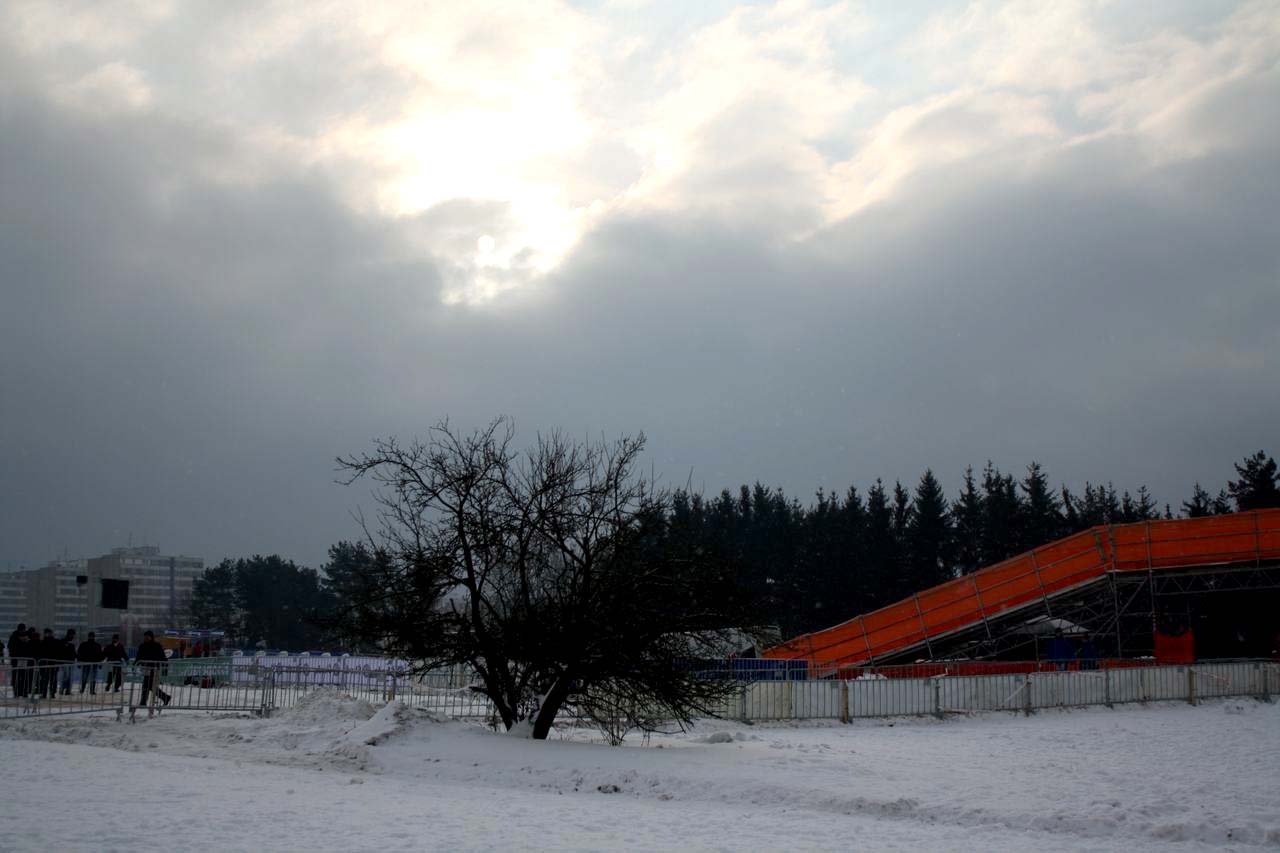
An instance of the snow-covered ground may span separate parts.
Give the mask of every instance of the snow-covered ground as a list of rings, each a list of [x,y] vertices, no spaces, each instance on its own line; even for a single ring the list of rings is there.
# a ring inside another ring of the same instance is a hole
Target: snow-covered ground
[[[322,691],[270,719],[172,712],[134,725],[84,717],[1,723],[0,850],[89,849],[274,850],[337,849],[740,849],[1115,850],[1229,848],[1280,847],[1280,707],[1250,700],[1041,713],[1030,718],[1005,715],[783,726],[707,722],[689,733],[629,739],[625,747],[610,748],[589,731],[562,732],[545,743],[519,739],[398,706],[379,707]]]

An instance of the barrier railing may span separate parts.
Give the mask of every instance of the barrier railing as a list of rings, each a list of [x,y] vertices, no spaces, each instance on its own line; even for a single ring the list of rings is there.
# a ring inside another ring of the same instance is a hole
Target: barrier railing
[[[308,667],[274,667],[271,671],[274,679],[275,707],[290,708],[313,690],[324,688],[337,689],[353,697],[368,699],[372,702],[400,702],[445,716],[487,720],[494,712],[492,703],[470,687],[478,682],[463,667],[425,672],[411,672],[408,667],[386,670],[330,670]]]
[[[832,665],[826,668],[843,676],[797,680],[744,680],[739,694],[717,711],[719,716],[749,720],[839,719],[846,722],[859,717],[911,716],[1001,711],[1031,712],[1041,709],[1159,701],[1183,701],[1195,704],[1208,697],[1252,697],[1269,701],[1280,683],[1280,662],[1253,660],[1209,661],[1183,666],[1165,666],[1127,661],[1102,661],[1097,668],[1061,670],[1038,663],[993,665],[993,671],[982,674],[959,664],[928,664],[898,667],[860,668],[851,677],[849,668]],[[728,667],[720,672],[721,677],[734,678],[740,673]],[[715,670],[706,670],[704,676],[716,677]]]
[[[120,718],[127,704],[127,691],[123,689],[108,690],[105,681],[98,681],[101,667],[31,662],[17,665],[11,663],[0,666],[0,719],[36,716],[52,716],[72,714],[113,712]]]
[[[1193,704],[1212,697],[1254,697],[1267,701],[1280,687],[1280,661],[1228,660],[1167,667],[1142,661],[1098,661],[1097,668],[1063,669],[1042,662],[1004,663],[947,662],[871,668],[833,665],[777,670],[744,668],[738,660],[698,664],[698,676],[739,682],[734,694],[715,710],[718,716],[746,721],[832,719],[1014,711],[1158,701],[1183,701]],[[118,717],[188,710],[263,713],[293,707],[317,690],[328,689],[376,703],[395,701],[450,717],[493,720],[493,708],[462,667],[413,675],[405,668],[383,670],[271,666],[249,659],[212,658],[123,666],[117,682],[109,666],[96,668],[60,665],[0,666],[0,719],[111,712]]]
[[[275,669],[252,665],[236,666],[237,658],[223,657],[178,659],[156,664],[145,663],[132,665],[128,668],[129,694],[128,705],[132,718],[141,708],[151,715],[166,709],[181,710],[269,713],[276,706],[273,694]]]

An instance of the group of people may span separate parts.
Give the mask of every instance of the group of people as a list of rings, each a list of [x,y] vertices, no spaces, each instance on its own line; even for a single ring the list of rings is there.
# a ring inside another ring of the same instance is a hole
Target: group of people
[[[100,670],[106,669],[105,692],[118,692],[122,689],[124,664],[128,661],[128,654],[118,634],[113,634],[110,643],[104,646],[97,642],[94,632],[90,631],[84,641],[76,643],[76,630],[70,628],[62,639],[56,638],[52,629],[45,628],[42,637],[37,628],[19,624],[9,638],[7,651],[12,667],[12,690],[15,698],[53,698],[57,695],[71,695],[75,668],[79,666],[79,693],[96,694]],[[147,631],[134,660],[145,668],[143,683],[142,704],[146,704],[149,692],[154,688],[157,696],[167,705],[171,698],[155,684],[156,672],[166,659],[163,647],[155,640],[153,632]]]

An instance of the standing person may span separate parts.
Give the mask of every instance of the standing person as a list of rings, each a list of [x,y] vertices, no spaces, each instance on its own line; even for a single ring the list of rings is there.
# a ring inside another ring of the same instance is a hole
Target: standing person
[[[30,698],[37,688],[38,672],[37,665],[42,643],[39,631],[33,626],[28,626],[26,642],[24,647],[26,667],[24,675],[24,695]]]
[[[20,645],[22,669],[22,678],[23,696],[31,699],[37,688],[37,670],[36,665],[41,643],[39,634],[34,626],[29,626],[26,632],[25,640]]]
[[[91,694],[96,694],[96,685],[98,676],[99,664],[103,659],[103,650],[100,644],[95,640],[95,632],[89,631],[85,641],[78,646],[76,652],[76,658],[80,663],[80,693],[84,693],[87,685]]]
[[[11,659],[15,657],[14,648],[15,642],[24,641],[26,636],[27,626],[23,623],[19,623],[15,631],[9,636],[7,645],[8,653]],[[15,666],[17,661],[12,661]]]
[[[39,686],[38,691],[40,697],[51,699],[56,696],[57,684],[57,673],[63,652],[63,644],[55,638],[51,628],[45,628],[36,653]]]
[[[1081,670],[1098,670],[1098,651],[1092,635],[1086,635],[1079,652],[1080,666]]]
[[[157,680],[163,665],[167,660],[163,648],[155,639],[152,631],[145,631],[144,640],[138,649],[134,662],[145,668],[142,686],[141,701],[140,706],[147,705],[149,692],[154,689],[155,694],[166,706],[170,703],[171,697],[161,689]]]
[[[1065,671],[1068,667],[1068,662],[1075,658],[1072,642],[1065,636],[1062,628],[1057,628],[1054,633],[1054,638],[1050,645],[1050,659],[1058,671]]]
[[[59,669],[60,691],[62,695],[70,695],[76,657],[76,630],[68,629],[62,641],[59,660],[64,663]]]
[[[127,652],[120,640],[119,634],[113,634],[110,644],[103,651],[103,659],[108,662],[106,685],[103,692],[111,692],[113,683],[115,692],[121,691],[123,662],[127,659]]]
[[[27,626],[23,623],[19,623],[16,630],[9,636],[7,648],[11,666],[11,673],[13,694],[15,698],[19,698],[25,693],[22,689],[22,668],[26,668],[24,659],[26,648]]]
[[[25,678],[26,661],[27,633],[25,623],[9,637],[8,652],[12,670],[12,685],[14,698],[21,698],[26,694],[24,682]]]

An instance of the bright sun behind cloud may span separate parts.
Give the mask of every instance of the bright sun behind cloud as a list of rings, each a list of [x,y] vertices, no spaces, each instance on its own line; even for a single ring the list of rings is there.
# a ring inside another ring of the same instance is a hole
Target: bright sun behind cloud
[[[1174,159],[1201,153],[1215,141],[1186,130],[1194,92],[1274,66],[1280,34],[1273,2],[1251,2],[1175,37],[1164,22],[1108,27],[1107,11],[1092,2],[1065,0],[1047,11],[1037,2],[918,10],[910,23],[847,3],[795,0],[681,14],[677,28],[656,8],[611,3],[588,11],[554,0],[517,4],[383,3],[357,7],[321,6],[302,16],[285,3],[231,16],[217,27],[172,28],[182,6],[139,6],[130,16],[50,11],[51,4],[18,0],[0,9],[0,21],[22,54],[43,59],[52,90],[67,108],[95,114],[155,115],[218,127],[239,141],[229,156],[201,161],[202,175],[241,182],[266,181],[299,164],[319,170],[357,211],[398,222],[421,222],[416,245],[441,271],[445,302],[486,301],[552,272],[605,215],[683,211],[793,242],[900,193],[914,175],[995,157],[1016,170],[1083,140],[1110,133],[1133,134],[1152,155]],[[174,78],[154,46],[161,34],[194,58],[183,79]],[[291,66],[310,69],[296,78],[278,71]]]

